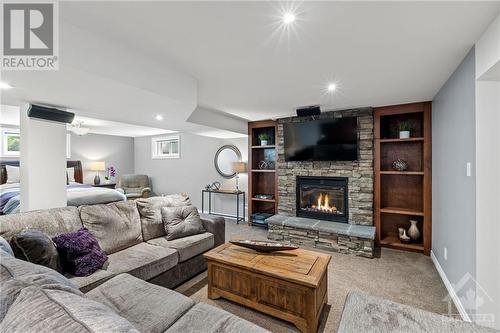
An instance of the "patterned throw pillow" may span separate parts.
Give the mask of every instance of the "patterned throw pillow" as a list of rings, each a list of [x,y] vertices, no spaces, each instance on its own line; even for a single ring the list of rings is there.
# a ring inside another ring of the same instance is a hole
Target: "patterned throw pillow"
[[[107,255],[102,251],[97,240],[85,227],[77,231],[63,234],[54,237],[53,240],[56,245],[60,255],[63,269],[66,272],[76,276],[87,276],[102,268],[107,259]]]
[[[171,240],[205,232],[202,221],[201,220],[197,208],[193,206],[180,206],[178,207],[163,207],[161,211],[164,225],[167,236],[166,235],[167,240]]]
[[[36,264],[42,265],[55,270],[58,272],[62,272],[61,265],[58,252],[54,243],[50,237],[38,230],[27,229],[16,234],[10,239],[10,244],[16,258],[21,259]]]

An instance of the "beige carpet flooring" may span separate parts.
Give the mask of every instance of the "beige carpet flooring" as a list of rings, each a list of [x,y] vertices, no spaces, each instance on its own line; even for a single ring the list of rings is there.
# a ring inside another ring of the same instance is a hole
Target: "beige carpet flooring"
[[[333,256],[328,269],[328,304],[323,311],[318,332],[336,332],[338,327],[343,307],[347,294],[351,291],[359,291],[440,314],[446,314],[448,310],[448,303],[442,300],[447,296],[447,292],[430,258],[421,254],[387,249],[382,249],[374,259],[361,258],[337,253],[329,253]],[[197,302],[204,302],[221,308],[273,332],[299,332],[293,325],[223,299],[211,300],[207,298],[207,284],[206,271],[175,289]],[[268,230],[258,227],[250,227],[245,224],[237,225],[229,219],[226,223],[226,241],[234,238],[259,239],[266,239]]]

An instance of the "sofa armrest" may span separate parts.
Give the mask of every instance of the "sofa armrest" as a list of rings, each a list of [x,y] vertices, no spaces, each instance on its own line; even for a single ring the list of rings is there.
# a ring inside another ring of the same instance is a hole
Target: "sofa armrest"
[[[224,217],[207,214],[200,214],[200,217],[203,223],[204,227],[206,231],[212,233],[214,236],[214,247],[218,246],[225,243],[225,221]]]
[[[151,188],[147,187],[146,187],[144,188],[143,188],[141,192],[141,196],[144,198],[149,198],[151,194]]]

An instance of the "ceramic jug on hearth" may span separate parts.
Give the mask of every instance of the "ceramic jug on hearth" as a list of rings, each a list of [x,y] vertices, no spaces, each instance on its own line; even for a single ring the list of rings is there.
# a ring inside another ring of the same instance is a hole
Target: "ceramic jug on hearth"
[[[408,230],[407,235],[414,241],[418,240],[420,237],[420,232],[417,226],[417,221],[415,220],[410,220],[411,225],[409,229]]]

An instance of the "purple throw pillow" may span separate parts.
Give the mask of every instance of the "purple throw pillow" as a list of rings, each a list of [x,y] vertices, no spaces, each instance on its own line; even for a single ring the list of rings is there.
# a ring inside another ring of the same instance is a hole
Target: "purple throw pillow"
[[[68,273],[78,276],[86,276],[90,275],[102,267],[108,258],[106,254],[101,249],[97,240],[85,227],[75,232],[66,233],[53,237],[53,240],[57,247],[61,259],[63,270]]]

